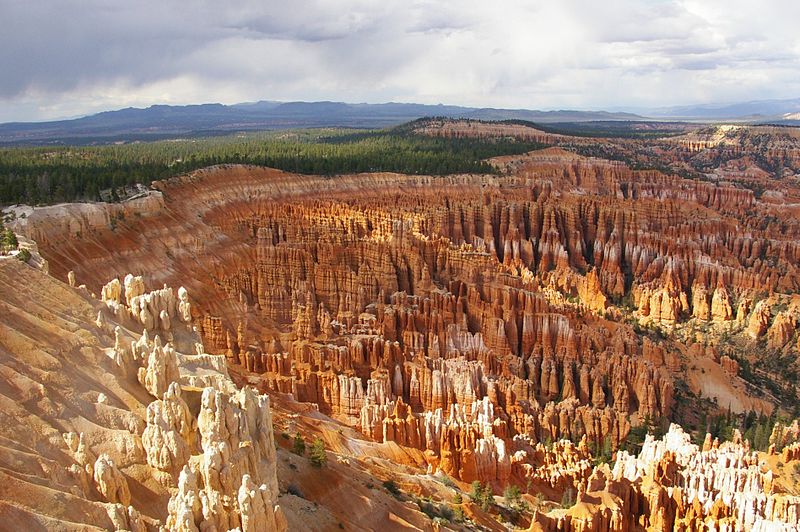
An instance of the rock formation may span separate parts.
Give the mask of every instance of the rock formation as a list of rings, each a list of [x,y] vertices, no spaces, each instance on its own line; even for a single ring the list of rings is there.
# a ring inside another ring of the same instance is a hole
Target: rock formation
[[[677,348],[666,343],[664,354],[646,353],[634,330],[618,321],[623,298],[637,309],[636,318],[659,327],[677,327],[690,318],[727,327],[753,288],[793,289],[797,283],[793,267],[800,255],[792,242],[756,232],[747,242],[733,234],[741,212],[734,209],[720,219],[709,214],[727,192],[651,172],[632,171],[620,164],[582,158],[561,150],[547,150],[520,157],[510,177],[448,176],[432,181],[428,177],[385,175],[343,176],[335,182],[243,167],[205,172],[157,185],[169,198],[184,197],[184,204],[166,203],[172,220],[185,220],[189,232],[205,235],[201,261],[178,261],[181,245],[152,250],[151,260],[162,261],[171,278],[157,272],[156,282],[202,283],[191,306],[184,289],[146,292],[141,278],[130,276],[101,290],[110,308],[122,309],[163,345],[147,352],[140,379],[158,400],[174,376],[169,338],[176,323],[187,323],[196,312],[198,329],[210,350],[227,356],[229,362],[261,376],[261,390],[286,392],[382,440],[383,429],[362,426],[362,420],[381,425],[400,399],[415,423],[440,409],[446,425],[453,405],[470,415],[473,402],[488,397],[505,432],[496,435],[509,450],[516,435],[533,440],[588,437],[597,446],[609,437],[615,447],[628,436],[628,416],[659,418],[672,415]],[[781,277],[766,275],[763,264],[753,258],[754,248],[771,249],[787,274]],[[473,453],[483,438],[454,437],[455,453]],[[49,240],[47,248],[54,270],[72,262]],[[760,335],[759,317],[764,307],[757,304],[745,322]],[[565,186],[591,190],[595,195],[552,196]],[[215,265],[213,277],[192,265],[206,260]],[[779,323],[769,338],[785,339],[789,330]],[[104,271],[105,258],[97,256],[95,270]],[[77,275],[91,279],[93,273],[83,268]],[[554,187],[542,188],[541,179],[550,179]],[[738,374],[731,362],[725,362],[728,373]],[[157,214],[145,221],[160,226]]]
[[[124,506],[128,506],[131,501],[131,497],[127,481],[123,474],[119,470],[112,459],[106,454],[102,454],[95,463],[93,468],[93,472],[95,484],[99,492],[108,502],[115,503],[120,503]]]
[[[792,380],[797,370],[800,273],[800,225],[792,214],[800,200],[794,185],[782,183],[779,198],[764,175],[749,171],[747,157],[797,164],[797,137],[771,129],[754,128],[772,148],[763,148],[746,129],[693,133],[669,139],[595,139],[552,134],[518,125],[435,120],[418,124],[416,133],[446,138],[503,136],[552,144],[548,149],[492,159],[495,175],[424,176],[377,173],[322,178],[236,165],[210,168],[154,184],[148,197],[120,204],[59,206],[65,224],[53,225],[52,208],[37,209],[18,224],[20,232],[37,239],[55,277],[69,281],[62,289],[92,316],[65,328],[73,357],[87,337],[105,358],[91,364],[94,383],[102,372],[113,375],[124,396],[99,386],[86,409],[91,420],[57,425],[68,449],[70,488],[86,500],[98,492],[115,509],[103,514],[102,526],[159,522],[174,530],[283,528],[288,522],[276,507],[275,455],[269,400],[253,390],[307,406],[320,418],[330,418],[363,435],[375,449],[391,449],[422,470],[465,482],[480,481],[500,490],[514,483],[555,500],[570,489],[579,496],[574,511],[534,513],[533,526],[549,530],[697,529],[714,521],[729,527],[767,527],[774,522],[796,524],[794,501],[769,491],[770,479],[753,465],[754,455],[743,446],[720,444],[694,448],[676,428],[661,441],[648,440],[638,458],[619,451],[614,467],[593,467],[592,460],[626,446],[633,429],[681,418],[696,422],[695,406],[765,413],[798,400]],[[125,503],[124,479],[132,477],[157,495],[159,511],[136,517],[127,507],[143,512],[133,481]],[[86,428],[109,418],[114,444],[103,445]],[[795,460],[794,440],[775,433],[775,456]],[[685,169],[704,168],[716,158],[726,162],[712,169],[717,179],[690,179]],[[46,402],[36,385],[24,385],[19,401]],[[20,336],[12,352],[40,345]],[[120,277],[120,264],[139,274]],[[88,300],[89,291],[100,293],[101,303]],[[635,170],[671,167],[681,171]],[[109,227],[123,213],[125,222]]]
[[[597,469],[578,486],[578,503],[565,513],[557,516],[535,512],[531,530],[560,530],[573,531],[596,530],[622,531],[637,528],[664,530],[695,530],[714,527],[731,530],[788,530],[800,527],[800,498],[780,493],[775,489],[771,470],[765,473],[759,465],[759,456],[746,445],[728,442],[701,450],[679,426],[673,424],[661,441],[648,436],[640,453],[636,457],[620,450],[611,471]]]
[[[282,530],[286,528],[280,509],[275,504],[278,494],[275,466],[276,456],[268,398],[256,395],[250,388],[245,388],[232,395],[207,387],[203,392],[197,423],[200,435],[200,455],[182,468],[178,483],[178,490],[170,500],[167,527],[171,530],[203,530],[211,528],[221,530],[240,528],[244,530]]]
[[[179,374],[177,358],[174,348],[170,345],[163,346],[159,336],[156,336],[152,345],[152,349],[149,354],[145,356],[145,366],[138,369],[138,378],[140,383],[155,397],[159,397],[165,394],[169,385],[179,379]]]
[[[139,531],[228,529],[257,530],[285,530],[287,525],[277,501],[276,455],[269,400],[247,387],[237,390],[227,373],[206,354],[183,354],[198,343],[196,334],[178,318],[173,329],[175,346],[162,345],[158,336],[151,338],[135,309],[140,309],[145,285],[126,281],[123,295],[120,282],[105,284],[102,302],[91,299],[85,292],[61,283],[17,261],[0,262],[0,284],[3,288],[5,312],[0,317],[0,324],[6,332],[0,340],[3,368],[15,368],[12,387],[42,405],[29,413],[22,408],[24,401],[7,405],[19,421],[2,426],[3,456],[16,456],[14,468],[24,473],[19,477],[2,476],[10,482],[0,501],[0,513],[12,520],[5,523],[15,529],[29,529],[36,523],[69,522],[76,526]],[[178,311],[164,296],[172,291],[165,289],[147,303],[160,305],[174,317]],[[199,413],[195,415],[183,396],[201,393],[203,398]],[[32,338],[40,338],[45,349],[58,349],[56,357],[32,345]],[[187,495],[191,482],[183,472],[196,478],[196,500]],[[58,397],[71,397],[69,408],[53,400]],[[45,301],[37,291],[44,289],[55,299]],[[75,427],[60,436],[57,426]],[[189,383],[211,383],[210,387],[197,388]],[[22,333],[17,330],[20,323],[30,323]],[[11,284],[23,283],[12,291],[5,291]],[[58,337],[61,344],[47,344]]]
[[[142,444],[146,452],[148,464],[160,470],[176,475],[182,466],[187,463],[195,447],[197,424],[188,407],[181,397],[180,387],[176,379],[170,383],[168,389],[163,395],[163,399],[154,401],[147,406],[147,425],[142,436]]]

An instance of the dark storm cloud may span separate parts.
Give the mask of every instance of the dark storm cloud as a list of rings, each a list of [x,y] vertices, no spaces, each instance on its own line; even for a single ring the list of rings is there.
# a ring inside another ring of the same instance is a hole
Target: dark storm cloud
[[[71,115],[130,105],[271,99],[334,99],[350,101],[381,101],[394,100],[522,107],[596,107],[631,104],[642,105],[791,96],[800,91],[800,41],[794,26],[800,15],[800,2],[772,0],[762,2],[713,0],[501,1],[466,0],[455,2],[424,0],[299,0],[291,2],[245,0],[217,1],[138,0],[134,1],[0,0],[0,121]]]
[[[111,8],[106,2],[88,2],[74,3],[54,1],[33,2],[4,0],[2,4],[3,24],[0,51],[0,69],[7,74],[0,77],[0,96],[15,96],[32,89],[48,93],[67,91],[83,84],[118,78],[128,79],[137,85],[159,79],[171,73],[179,59],[209,36],[188,31],[179,24],[180,12],[168,3],[136,3],[136,8],[129,4]]]

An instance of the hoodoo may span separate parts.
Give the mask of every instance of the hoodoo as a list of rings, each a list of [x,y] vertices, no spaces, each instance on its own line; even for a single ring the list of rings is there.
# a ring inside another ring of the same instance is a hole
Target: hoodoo
[[[437,137],[515,135],[561,146],[490,159],[496,173],[432,176],[382,173],[312,176],[247,165],[218,165],[160,181],[142,196],[115,204],[67,204],[31,209],[8,225],[35,243],[49,274],[16,260],[0,260],[4,412],[2,510],[19,529],[60,523],[132,530],[295,530],[499,527],[552,531],[626,530],[790,530],[800,526],[798,430],[785,418],[798,396],[790,375],[775,368],[797,358],[800,311],[800,227],[792,219],[780,226],[760,222],[793,206],[756,198],[750,190],[725,182],[704,182],[581,154],[599,142],[513,126],[429,120],[415,134]],[[686,157],[683,145],[668,141],[658,146]]]

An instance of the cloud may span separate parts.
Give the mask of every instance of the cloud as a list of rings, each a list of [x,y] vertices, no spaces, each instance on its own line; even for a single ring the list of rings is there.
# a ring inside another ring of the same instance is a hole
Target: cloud
[[[591,1],[467,0],[446,2],[429,0],[297,0],[293,2],[238,0],[222,3],[209,0],[139,0],[130,3],[113,0],[0,0],[0,121],[68,116],[125,106],[164,103],[233,102],[264,99],[285,100],[401,101],[532,108],[658,106],[687,103],[793,97],[800,92],[800,36],[793,26],[800,17],[800,2],[775,0],[623,0]]]

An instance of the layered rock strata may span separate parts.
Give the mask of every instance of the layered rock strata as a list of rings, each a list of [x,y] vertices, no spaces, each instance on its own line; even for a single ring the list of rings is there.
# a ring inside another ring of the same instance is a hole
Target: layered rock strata
[[[507,483],[510,458],[548,440],[585,438],[595,448],[624,442],[632,425],[673,415],[676,377],[685,365],[686,348],[678,341],[643,334],[638,325],[669,331],[689,321],[700,327],[739,334],[787,352],[797,348],[794,305],[778,313],[781,294],[762,304],[764,293],[787,294],[798,290],[799,230],[757,223],[758,214],[770,209],[747,190],[726,184],[695,181],[553,148],[493,161],[501,175],[428,177],[375,174],[321,178],[239,166],[209,169],[158,184],[149,201],[112,208],[130,210],[113,229],[103,227],[103,216],[78,210],[65,230],[75,239],[58,235],[36,211],[22,224],[28,233],[41,238],[40,246],[56,276],[69,271],[123,311],[161,345],[149,351],[139,374],[153,397],[162,398],[176,366],[167,345],[175,327],[194,317],[207,349],[259,377],[259,390],[286,392],[357,428],[371,438],[425,451],[429,466],[460,478]],[[146,295],[135,277],[101,289],[99,275],[115,276],[123,263],[153,284],[183,284],[196,296],[191,306],[182,293],[162,289]],[[727,354],[713,359],[729,395],[742,372],[738,361]]]

